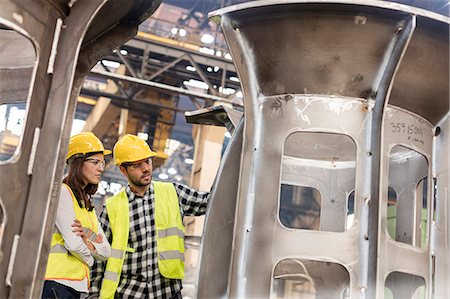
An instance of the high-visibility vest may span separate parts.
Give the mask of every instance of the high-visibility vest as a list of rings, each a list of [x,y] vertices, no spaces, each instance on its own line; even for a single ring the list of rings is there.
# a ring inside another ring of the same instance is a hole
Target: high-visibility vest
[[[59,280],[59,279],[80,281],[86,278],[89,285],[89,267],[83,262],[68,252],[64,245],[65,243],[60,231],[55,227],[55,231],[52,236],[51,246],[45,276],[45,280]],[[72,191],[69,186],[62,184],[66,186],[70,193],[72,198],[74,211],[77,219],[81,222],[82,227],[85,234],[89,239],[94,240],[98,231],[98,221],[94,210],[89,211],[85,208],[80,208],[80,207]]]
[[[175,188],[172,183],[157,182],[152,182],[155,194],[155,220],[158,261],[158,267],[160,272],[164,277],[172,279],[180,279],[184,278],[184,237],[185,229],[182,222],[177,194]],[[100,298],[113,298],[119,283],[126,252],[134,252],[134,249],[128,248],[129,228],[129,209],[128,198],[124,189],[117,194],[111,197],[106,200],[106,208],[113,237],[111,248],[111,255],[107,262],[100,293]]]

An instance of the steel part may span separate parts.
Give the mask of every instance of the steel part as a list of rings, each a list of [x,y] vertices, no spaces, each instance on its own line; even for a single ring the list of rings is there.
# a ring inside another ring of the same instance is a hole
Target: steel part
[[[21,135],[17,147],[11,158],[0,163],[0,195],[3,205],[1,244],[2,258],[0,262],[0,298],[40,298],[52,231],[63,170],[67,144],[81,82],[93,64],[137,33],[137,26],[157,8],[161,1],[125,1],[115,0],[75,1],[35,1],[7,0],[2,2],[0,11],[1,37],[13,31],[4,28],[13,29],[22,35],[22,41],[28,39],[28,45],[15,53],[25,53],[12,62],[18,64],[17,72],[10,72],[11,68],[0,65],[0,86],[2,98],[12,95],[11,100],[1,102],[26,102],[26,114]],[[11,52],[2,52],[0,61],[11,62]],[[40,128],[39,138],[33,139]],[[62,21],[62,26],[57,25],[58,18]],[[21,36],[16,34],[12,40],[16,40]],[[57,27],[60,33],[54,33]],[[7,81],[15,84],[8,85]]]
[[[202,237],[200,257],[197,267],[199,276],[197,288],[197,298],[223,298],[227,297],[228,280],[230,273],[229,265],[231,260],[231,256],[233,237],[233,232],[235,221],[235,210],[237,202],[238,185],[241,160],[244,124],[244,119],[241,119],[236,129],[233,134],[222,160],[223,161],[218,171],[217,178],[211,191],[211,202],[209,203],[205,221],[205,231]]]
[[[385,287],[397,296],[411,293],[419,288],[427,297],[436,296],[449,297],[450,291],[442,282],[448,271],[447,245],[444,240],[449,231],[442,221],[438,231],[434,225],[432,169],[440,169],[437,184],[436,205],[442,207],[440,222],[448,216],[446,194],[448,159],[449,62],[449,18],[409,6],[383,1],[271,1],[245,3],[213,12],[209,16],[221,25],[232,55],[242,85],[245,121],[231,255],[227,293],[213,291],[213,286],[198,291],[199,297],[264,298],[274,296],[281,279],[292,280],[297,273],[278,272],[279,265],[300,262],[304,267],[288,267],[283,269],[305,268],[310,275],[298,272],[313,289],[322,281],[329,280],[345,283],[340,289],[328,288],[327,297],[340,297],[343,293],[352,298],[371,298],[383,296]],[[304,229],[288,227],[280,220],[282,184],[316,189],[320,194],[320,219],[317,225]],[[396,233],[390,235],[392,219],[388,219],[389,189],[396,190]],[[336,276],[320,268],[323,262],[345,270]],[[350,223],[348,211],[350,194],[354,194],[354,219]],[[205,269],[200,268],[199,288],[207,284]],[[216,226],[206,226],[205,234],[220,234]],[[436,165],[435,154],[441,158],[440,165]],[[309,270],[319,271],[314,279]],[[223,280],[215,285],[224,289]],[[219,266],[227,268],[227,259]],[[217,250],[212,244],[202,245]]]
[[[221,126],[225,126],[231,134],[235,130],[243,116],[242,112],[226,106],[222,105],[218,105],[193,111],[185,112],[185,116],[187,123],[193,123],[209,125]]]
[[[378,233],[379,227],[378,223],[379,219],[379,193],[381,189],[379,184],[381,173],[380,169],[381,159],[380,151],[382,144],[382,131],[384,111],[389,101],[390,94],[395,76],[416,27],[416,18],[414,15],[400,22],[395,29],[393,37],[388,47],[374,83],[373,92],[375,95],[375,104],[372,113],[371,142],[370,146],[372,155],[371,168],[372,173],[371,190],[371,202],[369,203],[368,228],[368,237],[371,244],[368,254],[368,286],[366,294],[369,298],[378,296],[382,293],[378,293],[376,287],[378,284],[377,278],[378,272]]]

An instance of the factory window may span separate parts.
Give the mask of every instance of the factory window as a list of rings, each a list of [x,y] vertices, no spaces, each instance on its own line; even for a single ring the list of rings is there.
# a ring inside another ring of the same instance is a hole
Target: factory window
[[[410,274],[399,272],[391,272],[387,277],[385,282],[384,297],[385,299],[404,298],[412,298],[419,299],[426,298],[425,287],[425,281],[422,277]]]
[[[286,298],[347,298],[349,289],[350,278],[347,269],[338,263],[317,261],[301,259],[286,259],[279,262],[274,269],[272,279],[271,298],[281,299]]]
[[[354,208],[355,173],[356,167],[356,146],[353,140],[346,135],[329,133],[295,132],[288,136],[285,143],[282,161],[279,207],[279,219],[281,224],[287,228],[317,230],[323,231],[342,232],[349,228],[353,222]]]
[[[4,163],[16,156],[19,151],[21,140],[23,134],[27,110],[27,102],[33,71],[36,61],[36,55],[33,45],[30,40],[14,30],[1,24],[0,25],[0,43],[2,46],[0,53],[0,163]]]
[[[411,149],[397,145],[392,148],[389,158],[389,184],[387,204],[387,228],[389,236],[396,241],[423,248],[427,248],[427,234],[428,206],[429,202],[428,197],[428,163],[426,158],[421,154]],[[395,190],[393,193],[390,189]]]

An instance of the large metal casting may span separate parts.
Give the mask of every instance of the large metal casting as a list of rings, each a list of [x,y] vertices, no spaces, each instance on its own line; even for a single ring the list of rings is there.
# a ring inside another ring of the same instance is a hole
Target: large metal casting
[[[242,85],[245,100],[244,127],[235,131],[229,152],[240,152],[240,160],[234,155],[225,155],[207,216],[199,267],[198,298],[381,298],[443,298],[450,297],[450,267],[447,220],[450,210],[447,198],[449,154],[449,19],[421,9],[382,1],[255,1],[211,12],[210,17],[221,25],[231,51]]]
[[[26,107],[25,115],[17,120],[5,120],[0,135],[0,204],[1,210],[0,245],[0,298],[39,298],[43,281],[59,191],[63,171],[64,159],[77,98],[82,80],[96,62],[135,35],[139,24],[151,15],[161,1],[80,0],[76,1],[64,0],[59,1],[33,0],[3,0],[0,5],[0,112]],[[18,132],[11,129],[16,127],[12,122],[20,123]]]

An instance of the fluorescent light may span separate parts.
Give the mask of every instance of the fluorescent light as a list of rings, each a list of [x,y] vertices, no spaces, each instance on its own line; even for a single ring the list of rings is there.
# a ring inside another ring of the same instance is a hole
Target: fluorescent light
[[[147,141],[149,136],[148,137],[148,133],[142,132],[138,132],[137,135],[140,139]]]
[[[230,54],[228,53],[227,52],[224,56],[225,59],[232,60],[232,58]]]
[[[167,171],[170,175],[174,175],[177,174],[177,170],[174,168],[172,167],[167,170]]]
[[[187,31],[185,29],[181,28],[180,30],[179,28],[179,34],[181,37],[185,37],[187,35]]]
[[[227,138],[231,138],[231,134],[227,131],[228,132],[225,132],[224,136]]]
[[[228,88],[224,87],[226,88],[219,87],[219,92],[220,92],[225,95],[229,95],[234,93],[236,90],[232,88]]]
[[[242,91],[238,91],[236,94],[236,97],[241,98],[243,98],[243,94]]]
[[[208,84],[202,81],[197,80],[193,79],[188,80],[190,81],[184,81],[183,84],[190,87],[194,87],[207,90],[209,88]]]
[[[194,72],[196,71],[196,68],[194,66],[188,65],[187,67],[186,65],[186,70]]]
[[[232,81],[236,82],[240,82],[239,78],[237,77],[231,76],[229,79]]]
[[[128,53],[128,51],[124,49],[121,49],[120,52],[120,54],[125,55],[129,54]]]
[[[217,57],[221,57],[222,56],[222,52],[219,50],[217,50],[215,54]]]
[[[111,182],[109,186],[109,191],[114,194],[118,192],[122,189],[122,185],[118,183]]]
[[[121,64],[118,62],[107,60],[102,60],[103,65],[108,66],[106,67],[116,68],[116,69],[120,67]]]
[[[178,33],[178,28],[177,27],[173,27],[171,30],[171,32],[174,36],[175,35]]]
[[[178,149],[181,144],[181,142],[177,140],[168,138],[167,137],[164,152],[166,154],[169,156],[170,156]]]
[[[194,160],[190,158],[187,158],[183,161],[187,164],[192,165],[194,162]]]
[[[98,185],[98,187],[97,192],[101,195],[106,195],[106,188],[104,188],[108,186],[108,183],[105,181],[101,181]]]
[[[215,52],[214,49],[212,49],[205,47],[200,47],[199,49],[199,53],[200,52],[205,54],[214,55]]]
[[[218,66],[214,66],[214,72],[218,72],[220,69]]]
[[[204,44],[209,44],[214,42],[214,38],[211,34],[207,33],[204,33],[201,38],[201,42],[206,43]]]
[[[168,175],[164,173],[160,173],[158,176],[159,178],[164,180],[168,179]]]
[[[209,66],[208,68],[207,66],[207,71],[210,72],[214,71],[213,70],[213,68]]]

